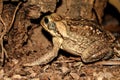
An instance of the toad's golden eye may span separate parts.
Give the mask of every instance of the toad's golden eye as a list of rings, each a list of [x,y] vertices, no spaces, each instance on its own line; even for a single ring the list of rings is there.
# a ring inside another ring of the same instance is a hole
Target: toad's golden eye
[[[56,25],[53,21],[49,20],[49,18],[48,17],[44,17],[44,23],[48,26],[46,27],[50,30],[52,30],[56,31]]]

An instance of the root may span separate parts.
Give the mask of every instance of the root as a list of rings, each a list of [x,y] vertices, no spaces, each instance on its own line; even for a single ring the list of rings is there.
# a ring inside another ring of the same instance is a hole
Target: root
[[[18,11],[19,7],[22,3],[23,2],[19,2],[14,12],[12,20],[10,25],[7,30],[7,27],[1,16],[1,14],[0,15],[0,20],[2,23],[4,27],[4,29],[2,33],[0,35],[0,43],[2,51],[1,58],[2,58],[2,62],[4,63],[5,59],[4,60],[5,57],[8,58],[7,52],[4,46],[3,40],[4,42],[4,37],[8,32],[9,34],[9,32],[11,29],[13,25],[17,11]],[[2,8],[1,10],[0,14],[1,12],[2,14]],[[3,64],[3,65],[4,65],[5,64]]]
[[[115,60],[111,60],[98,62],[94,63],[97,65],[101,65],[110,66],[120,66],[120,59],[119,58]]]

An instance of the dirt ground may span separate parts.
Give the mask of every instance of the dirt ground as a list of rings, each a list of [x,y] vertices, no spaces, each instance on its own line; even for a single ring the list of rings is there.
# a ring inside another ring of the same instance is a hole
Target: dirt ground
[[[118,61],[119,64],[112,65],[106,65],[102,64],[102,60],[95,63],[85,64],[82,63],[80,57],[75,56],[61,50],[59,50],[59,55],[51,62],[45,65],[41,66],[24,67],[22,64],[34,61],[47,52],[52,49],[51,37],[53,36],[49,35],[45,30],[43,30],[39,22],[41,18],[35,19],[41,14],[37,14],[37,12],[40,9],[36,8],[37,10],[33,10],[34,6],[31,6],[33,7],[29,8],[36,12],[35,17],[33,13],[31,12],[33,11],[29,12],[26,11],[30,9],[25,7],[20,7],[15,17],[14,16],[15,19],[13,24],[9,31],[4,37],[4,46],[7,52],[8,58],[7,60],[5,57],[4,66],[1,59],[0,64],[0,80],[120,80],[120,63],[119,59]],[[120,16],[119,12],[116,12],[117,17],[113,14],[107,9],[110,9],[111,5],[109,4],[106,8],[104,13],[102,26],[103,25],[104,25],[104,29],[110,31],[115,35],[116,39],[120,41],[120,19],[118,19],[118,16]],[[2,18],[7,26],[10,27],[11,22],[13,17],[12,17],[17,5],[13,3],[8,3],[6,2],[3,7]],[[2,23],[0,23],[0,31],[4,30]],[[116,56],[115,56],[110,59],[116,59]],[[113,8],[114,10],[113,6],[111,9]],[[27,15],[26,12],[28,13]],[[30,18],[32,17],[33,19]]]

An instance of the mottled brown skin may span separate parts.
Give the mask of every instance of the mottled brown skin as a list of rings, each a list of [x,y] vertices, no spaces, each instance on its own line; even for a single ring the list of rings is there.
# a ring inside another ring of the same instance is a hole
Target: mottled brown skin
[[[61,49],[62,49],[74,55],[81,56],[83,62],[87,63],[92,62],[98,61],[99,60],[108,58],[112,56],[113,52],[113,47],[112,43],[113,43],[115,39],[113,35],[112,34],[101,29],[99,25],[94,22],[87,20],[82,19],[78,21],[73,20],[69,20],[61,18],[59,15],[55,14],[50,14],[52,15],[46,16],[41,20],[41,24],[44,29],[50,33],[53,37],[53,49],[49,52],[44,55],[37,60],[31,63],[24,64],[24,66],[28,66],[41,65],[46,64],[53,60],[58,54],[58,50]]]

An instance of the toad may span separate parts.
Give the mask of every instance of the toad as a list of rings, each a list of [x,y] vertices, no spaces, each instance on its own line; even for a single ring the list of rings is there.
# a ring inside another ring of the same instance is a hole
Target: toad
[[[115,38],[110,32],[106,31],[103,30],[100,25],[99,25],[93,21],[88,20],[84,19],[78,20],[69,20],[65,19],[58,15],[54,13],[53,14],[46,16],[41,20],[41,24],[44,29],[52,35],[53,47],[51,51],[47,53],[42,56],[37,60],[32,62],[33,63],[28,63],[24,64],[24,66],[28,66],[41,65],[46,64],[52,61],[58,54],[59,49],[61,49],[68,52],[69,53],[78,56],[80,56],[82,60],[82,62],[87,63],[95,62],[99,60],[106,59],[110,58],[113,54],[114,52],[114,47],[113,43],[115,42]]]

